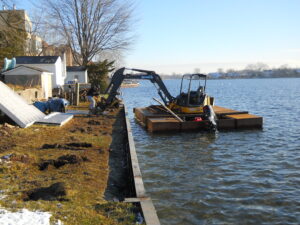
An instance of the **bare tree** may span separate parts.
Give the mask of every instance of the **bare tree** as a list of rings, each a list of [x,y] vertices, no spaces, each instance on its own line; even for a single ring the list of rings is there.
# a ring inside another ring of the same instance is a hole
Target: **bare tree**
[[[259,62],[258,62],[254,64],[248,64],[245,69],[245,70],[256,71],[260,71],[260,72],[269,68],[269,66],[267,64]]]
[[[47,18],[49,22],[48,25],[58,33],[64,37],[65,41],[70,47],[72,50],[74,61],[80,65],[86,65],[102,52],[113,51],[118,51],[126,49],[132,43],[133,37],[131,30],[133,22],[133,5],[131,2],[122,0],[66,0],[62,1],[58,0],[48,0],[44,2],[47,6],[49,15]]]
[[[12,8],[15,3],[16,5],[16,1],[12,0],[0,0],[0,2],[2,5],[2,7],[7,7],[5,8],[11,9]]]
[[[225,71],[221,68],[218,68],[218,72],[219,74],[223,74],[224,72]]]
[[[197,74],[195,73],[200,73],[200,68],[194,68],[194,73]]]
[[[0,0],[3,6],[3,11],[0,15],[0,21],[1,25],[0,32],[0,41],[1,53],[5,54],[8,57],[12,57],[18,55],[36,55],[40,54],[41,50],[41,44],[39,47],[38,44],[42,41],[39,37],[37,32],[40,30],[40,26],[42,15],[37,13],[33,20],[28,19],[26,16],[20,15],[23,13],[18,10],[16,6],[19,1],[13,0]],[[7,49],[5,51],[3,47]]]

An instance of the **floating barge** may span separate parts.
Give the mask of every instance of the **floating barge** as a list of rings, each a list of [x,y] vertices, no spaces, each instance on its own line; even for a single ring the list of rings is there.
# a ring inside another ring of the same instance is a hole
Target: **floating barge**
[[[140,124],[144,127],[150,132],[177,131],[201,130],[205,130],[208,126],[209,121],[204,120],[200,121],[187,121],[181,122],[171,115],[163,110],[162,110],[160,106],[153,105],[148,107],[142,108],[134,108],[135,117]],[[246,111],[238,111],[218,106],[213,106],[214,111],[217,117],[217,124],[218,130],[225,130],[248,129],[262,129],[263,125],[263,119],[262,117],[250,114]],[[189,117],[196,117],[200,115],[189,114]],[[188,115],[178,114],[179,117],[183,118]]]

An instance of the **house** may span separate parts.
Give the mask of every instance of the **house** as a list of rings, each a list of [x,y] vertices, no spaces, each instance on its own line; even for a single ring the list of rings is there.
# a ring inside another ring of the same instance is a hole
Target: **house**
[[[5,35],[11,33],[11,31],[15,30],[24,32],[26,36],[26,42],[24,48],[25,54],[28,55],[35,55],[39,54],[42,50],[42,40],[39,36],[33,35],[32,27],[32,23],[30,19],[25,10],[17,10],[15,6],[13,10],[6,10],[4,7],[3,10],[0,10],[0,30],[2,31],[2,35]],[[8,35],[7,37],[3,38],[3,40],[6,40],[10,38]],[[13,37],[16,38],[16,36]]]
[[[12,69],[6,71],[2,73],[4,75],[4,79],[6,84],[14,87],[17,89],[21,87],[22,91],[19,93],[29,102],[39,99],[47,99],[52,96],[52,79],[53,73],[42,69],[23,65],[20,65]]]
[[[78,83],[88,83],[88,79],[87,70],[85,67],[81,66],[68,66],[67,69],[67,76],[65,80],[65,83],[71,83],[76,80],[77,80]]]
[[[66,62],[66,66],[74,66],[73,55],[71,48],[67,45],[58,45],[60,46],[51,45],[47,44],[44,40],[43,42],[41,56],[55,56],[59,55],[60,56],[65,55]]]
[[[222,74],[218,72],[212,72],[214,73],[210,73],[207,75],[211,78],[219,78],[224,74]]]
[[[265,77],[272,77],[273,73],[273,70],[263,70],[262,73]]]
[[[63,59],[59,56],[19,56],[21,57],[16,57],[16,66],[22,65],[32,67],[39,68],[50,72],[53,73],[52,80],[52,88],[56,88],[61,86],[64,85],[64,81],[66,77],[66,69],[65,60]]]
[[[9,26],[8,23],[11,23],[9,22],[13,21],[13,26],[28,33],[31,33],[32,29],[32,23],[30,19],[25,10],[18,10],[14,8],[13,10],[7,10],[4,6],[2,11],[1,9],[0,12],[0,26],[3,28],[5,28]]]

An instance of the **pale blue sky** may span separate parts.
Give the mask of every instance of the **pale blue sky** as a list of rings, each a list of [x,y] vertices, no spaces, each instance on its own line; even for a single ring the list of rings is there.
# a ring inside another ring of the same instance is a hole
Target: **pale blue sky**
[[[138,20],[136,27],[137,39],[130,52],[126,53],[125,59],[127,66],[155,70],[160,73],[185,72],[193,72],[195,68],[200,68],[201,72],[210,72],[215,71],[219,68],[230,69],[228,68],[239,69],[243,68],[250,63],[263,62],[273,67],[277,67],[283,64],[288,64],[292,67],[300,67],[300,0],[137,0],[135,15]]]

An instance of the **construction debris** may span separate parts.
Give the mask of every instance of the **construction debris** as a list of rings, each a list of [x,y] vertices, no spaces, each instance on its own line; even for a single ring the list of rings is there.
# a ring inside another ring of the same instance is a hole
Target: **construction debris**
[[[17,124],[21,127],[25,128],[30,126],[36,122],[53,125],[59,125],[59,126],[63,125],[71,119],[73,118],[73,115],[68,114],[58,113],[51,114],[47,116],[35,107],[33,105],[29,105],[23,98],[16,93],[10,88],[2,82],[0,80],[0,110],[10,118]]]

